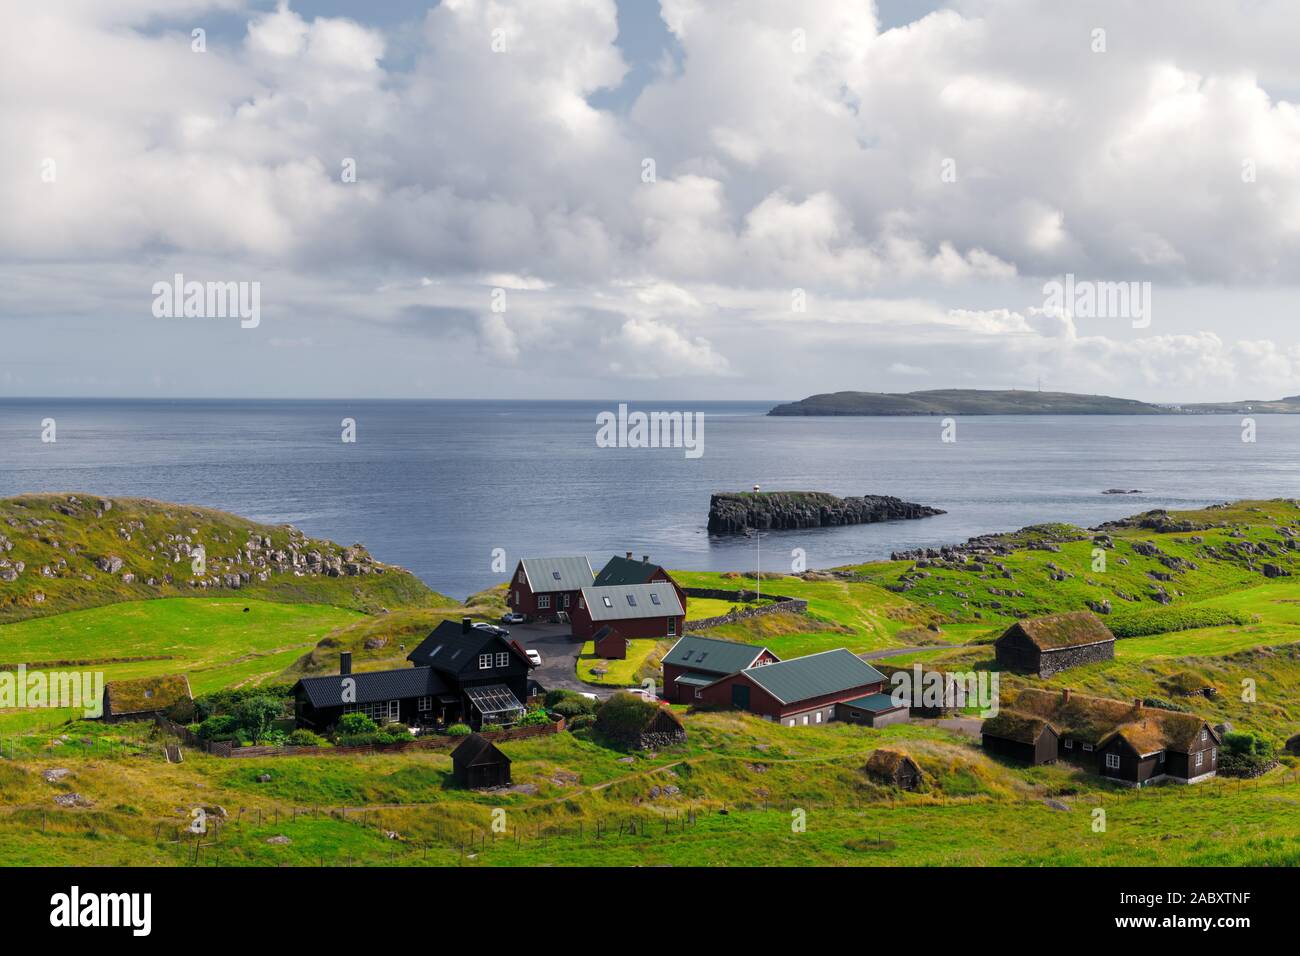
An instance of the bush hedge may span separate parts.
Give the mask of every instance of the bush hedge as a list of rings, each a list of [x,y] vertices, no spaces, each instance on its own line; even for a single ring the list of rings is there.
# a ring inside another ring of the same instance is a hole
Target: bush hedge
[[[1163,607],[1115,618],[1106,623],[1117,638],[1140,637],[1207,627],[1230,625],[1242,625],[1255,622],[1257,618],[1253,615],[1216,608],[1192,607]]]

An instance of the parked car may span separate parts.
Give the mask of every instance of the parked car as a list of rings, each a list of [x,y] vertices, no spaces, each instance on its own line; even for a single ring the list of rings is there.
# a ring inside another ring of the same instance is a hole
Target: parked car
[[[532,649],[527,649],[525,652],[528,659],[533,666],[541,666],[542,660],[540,653],[536,650]]]
[[[508,637],[510,632],[505,629],[486,622],[475,622],[472,626],[478,629],[484,630],[501,637]]]
[[[502,615],[499,623],[508,625],[521,624],[525,623],[525,616],[516,612],[507,612]]]

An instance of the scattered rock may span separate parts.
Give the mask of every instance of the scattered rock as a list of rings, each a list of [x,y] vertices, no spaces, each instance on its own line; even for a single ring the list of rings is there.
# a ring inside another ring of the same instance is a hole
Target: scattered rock
[[[272,845],[287,845],[292,843],[291,839],[283,835],[277,835],[267,839],[265,843]]]
[[[93,805],[91,801],[76,792],[71,792],[56,795],[53,799],[56,804],[63,807],[89,807]]]
[[[46,769],[42,772],[42,776],[45,781],[51,783],[57,782],[71,773],[70,769],[59,767]]]

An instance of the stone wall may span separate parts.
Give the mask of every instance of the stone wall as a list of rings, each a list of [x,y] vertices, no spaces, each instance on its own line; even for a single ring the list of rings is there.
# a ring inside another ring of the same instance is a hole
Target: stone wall
[[[750,608],[741,608],[728,614],[697,620],[688,619],[684,626],[684,630],[697,630],[710,628],[772,613],[806,613],[808,604],[806,600],[784,596],[768,594],[772,603]],[[688,597],[701,597],[735,602],[739,605],[752,600],[757,596],[757,592],[750,590],[731,591],[711,588],[682,588]]]
[[[1114,641],[1075,647],[1064,648],[1042,652],[1040,659],[1039,677],[1048,677],[1067,669],[1087,664],[1114,659]]]

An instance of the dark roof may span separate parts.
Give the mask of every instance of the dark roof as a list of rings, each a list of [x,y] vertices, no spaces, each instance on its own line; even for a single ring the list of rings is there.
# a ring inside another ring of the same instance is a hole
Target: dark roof
[[[510,764],[510,758],[506,755],[489,740],[478,733],[472,733],[465,738],[453,751],[451,755],[454,764],[460,766],[466,766],[503,763]]]
[[[781,662],[746,669],[743,673],[784,705],[847,691],[872,683],[884,683],[885,676],[847,649],[839,648]]]
[[[857,708],[875,713],[880,713],[908,706],[905,702],[901,704],[894,701],[892,694],[878,693],[844,702],[844,705]]]
[[[160,712],[166,710],[179,701],[193,699],[187,675],[176,675],[162,675],[137,679],[108,681],[104,688],[104,711],[106,716]]]
[[[389,700],[441,695],[449,691],[448,685],[430,667],[412,667],[394,670],[356,673],[349,675],[335,675],[301,678],[295,686],[294,691],[303,690],[312,706],[317,708],[343,706],[343,681],[347,676],[355,680],[355,699],[346,703],[362,704]]]
[[[507,650],[526,665],[530,664],[521,650],[511,641],[484,628],[470,627],[467,631],[460,621],[446,621],[441,622],[406,658],[418,666],[430,666],[442,672],[458,674],[467,669],[477,670],[477,659],[480,654]]]
[[[539,593],[578,590],[585,587],[591,586],[594,576],[587,557],[524,558],[521,562],[530,587],[534,593]]]
[[[1042,651],[1048,651],[1112,641],[1114,636],[1101,620],[1089,611],[1078,611],[1017,621],[998,640],[1019,632]]]
[[[1049,721],[1060,735],[1101,746],[1117,736],[1122,737],[1140,754],[1144,755],[1167,749],[1189,752],[1206,722],[1194,714],[1169,711],[1120,700],[1071,693],[1067,701],[1064,692],[1025,688],[1008,704],[1012,711]]]
[[[913,772],[920,776],[921,771],[919,765],[907,754],[901,751],[889,749],[881,749],[873,752],[864,768],[868,773],[889,779],[895,779],[900,769],[909,765]]]
[[[660,566],[651,562],[613,556],[596,576],[593,585],[598,586],[624,585],[649,583],[654,573],[665,570]]]
[[[688,634],[679,639],[662,659],[662,663],[688,667],[693,671],[725,675],[735,673],[748,667],[764,652],[765,648],[714,638]]]

